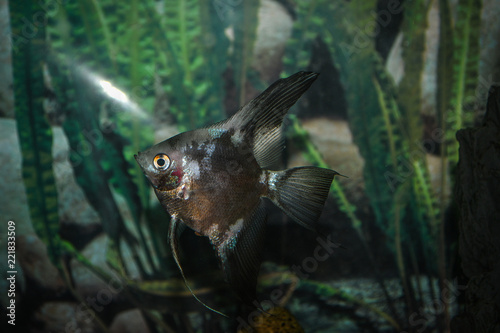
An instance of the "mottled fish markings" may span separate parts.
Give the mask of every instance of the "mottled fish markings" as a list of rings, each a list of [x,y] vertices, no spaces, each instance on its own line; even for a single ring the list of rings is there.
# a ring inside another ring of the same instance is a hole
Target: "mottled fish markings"
[[[334,177],[338,173],[332,170],[309,166],[277,171],[273,171],[282,149],[282,122],[288,110],[310,86],[317,77],[316,73],[299,72],[285,79],[278,80],[257,97],[244,106],[233,116],[209,127],[181,133],[137,154],[135,158],[153,187],[160,202],[171,216],[169,236],[174,258],[184,279],[184,274],[178,256],[178,235],[181,223],[186,225],[200,235],[207,236],[214,247],[226,279],[244,303],[251,304],[256,298],[256,284],[261,260],[260,253],[264,237],[265,209],[263,198],[268,198],[294,220],[309,229],[313,229],[322,210]],[[204,304],[192,293],[194,297],[211,310],[220,313]]]

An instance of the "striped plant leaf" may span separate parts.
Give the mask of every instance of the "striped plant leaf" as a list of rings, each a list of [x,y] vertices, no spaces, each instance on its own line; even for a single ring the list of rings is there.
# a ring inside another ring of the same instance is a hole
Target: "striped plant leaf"
[[[458,4],[458,17],[454,29],[453,39],[454,43],[453,56],[453,81],[451,97],[446,115],[446,128],[447,154],[450,165],[455,166],[458,162],[458,143],[455,138],[455,134],[459,129],[472,125],[474,120],[474,112],[473,108],[475,100],[475,90],[477,86],[478,78],[479,54],[479,44],[481,12],[482,4],[482,0],[460,0]]]
[[[36,22],[34,24],[26,20],[36,14],[39,20],[43,22],[45,17],[36,4],[32,3],[14,2],[10,4],[12,32],[15,37],[13,47],[14,86],[15,96],[15,112],[18,132],[22,155],[22,171],[33,227],[40,238],[47,246],[49,256],[52,262],[58,265],[60,249],[58,206],[57,192],[54,178],[52,152],[52,130],[44,111],[43,103],[45,90],[43,70],[46,59],[45,30],[44,25]]]
[[[406,142],[405,153],[413,171],[411,177],[413,195],[410,200],[410,207],[415,223],[414,230],[418,230],[425,258],[436,252],[433,243],[424,241],[430,239],[436,239],[440,223],[439,202],[437,195],[430,184],[430,175],[427,166],[425,149],[421,143],[423,135],[423,125],[421,120],[422,76],[424,68],[425,34],[428,25],[427,20],[430,4],[421,0],[416,0],[405,4],[405,17],[402,28],[404,38],[402,43],[403,47],[403,58],[405,66],[405,73],[398,88],[398,102],[401,112],[401,128],[405,135],[404,142]]]
[[[450,98],[453,85],[453,61],[449,60],[453,58],[453,36],[454,32],[452,26],[451,10],[450,7],[449,0],[439,0],[439,19],[440,23],[437,71],[437,86],[436,97],[438,125],[444,130],[446,123],[446,116],[449,105]]]
[[[405,6],[405,18],[402,25],[403,40],[402,54],[404,62],[404,75],[398,87],[398,103],[400,107],[401,115],[401,123],[409,142],[411,150],[419,149],[418,145],[421,140],[423,133],[423,129],[420,112],[422,94],[421,87],[422,75],[424,67],[425,33],[427,26],[427,18],[429,5],[423,0],[415,0],[408,2]]]
[[[394,244],[395,230],[395,218],[402,219],[404,215],[404,210],[399,214],[395,214],[399,208],[395,204],[395,193],[400,185],[391,186],[391,180],[386,179],[388,174],[398,174],[397,165],[393,164],[395,158],[391,154],[391,146],[395,147],[395,131],[387,127],[390,123],[384,115],[384,110],[379,103],[379,95],[373,80],[379,60],[374,50],[374,41],[357,26],[365,27],[373,18],[370,14],[376,3],[358,1],[346,4],[343,8],[337,7],[331,12],[333,24],[328,25],[327,29],[326,42],[341,74],[341,79],[345,87],[351,87],[347,90],[348,113],[354,141],[358,147],[365,161],[363,172],[367,194],[376,217],[377,223],[384,231],[391,240],[390,244]],[[404,179],[398,183],[405,183]],[[350,22],[356,22],[355,26]]]
[[[237,88],[238,105],[244,105],[247,101],[245,100],[246,96],[246,88],[247,82],[251,73],[251,65],[253,58],[253,49],[256,38],[258,19],[259,0],[249,0],[247,1],[242,1],[241,5],[235,8],[233,23],[234,32],[233,55],[231,62],[234,74],[234,81]]]
[[[312,45],[314,41],[318,36],[322,36],[329,21],[325,19],[325,8],[336,6],[336,2],[324,0],[315,0],[310,2],[302,1],[297,2],[295,10],[297,14],[298,19],[294,21],[294,24],[291,37],[287,43],[283,61],[285,70],[284,75],[288,76],[300,70],[308,68],[312,55]]]

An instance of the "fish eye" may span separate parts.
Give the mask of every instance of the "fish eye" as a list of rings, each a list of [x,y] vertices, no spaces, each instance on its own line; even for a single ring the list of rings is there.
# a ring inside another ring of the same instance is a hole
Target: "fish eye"
[[[159,154],[155,156],[153,162],[155,168],[159,170],[166,170],[170,165],[170,158],[165,154]]]

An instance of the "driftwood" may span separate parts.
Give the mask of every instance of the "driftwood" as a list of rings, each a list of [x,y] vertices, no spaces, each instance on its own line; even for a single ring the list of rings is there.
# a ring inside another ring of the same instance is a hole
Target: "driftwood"
[[[500,86],[495,86],[490,89],[485,117],[482,126],[458,131],[457,138],[460,143],[460,160],[458,164],[457,177],[456,197],[460,215],[459,224],[460,233],[459,248],[463,272],[469,280],[465,294],[465,308],[452,322],[452,332],[500,332],[500,326]]]

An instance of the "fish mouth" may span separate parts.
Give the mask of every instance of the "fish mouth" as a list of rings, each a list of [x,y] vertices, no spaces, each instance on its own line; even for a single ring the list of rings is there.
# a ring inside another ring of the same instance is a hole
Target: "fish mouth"
[[[142,165],[140,159],[140,152],[137,153],[139,154],[134,154],[134,157],[137,163],[141,169],[141,170],[143,174],[153,186],[154,188],[154,185],[151,180],[147,173],[146,174],[145,170]]]
[[[144,158],[144,154],[141,154],[141,152],[136,153],[138,154],[134,154],[134,157],[137,163],[140,167],[143,174],[147,179],[148,181],[155,190],[159,190],[160,186],[160,185],[153,175],[149,174],[149,172],[147,172],[147,168],[143,167],[143,163],[145,163]]]
[[[133,155],[137,163],[140,167],[143,172],[145,171],[143,167],[143,158],[141,158],[141,154],[139,151],[138,153]]]

